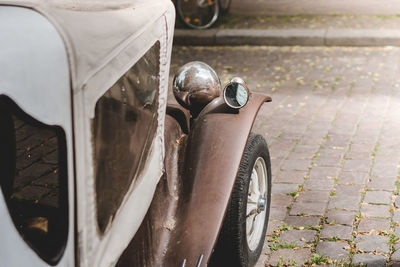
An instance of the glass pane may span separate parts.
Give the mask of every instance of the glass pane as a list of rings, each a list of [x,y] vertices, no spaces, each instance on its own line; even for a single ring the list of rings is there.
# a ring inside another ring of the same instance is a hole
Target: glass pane
[[[45,260],[51,263],[55,263],[60,259],[66,243],[68,231],[67,169],[67,161],[65,133],[60,127],[45,125],[33,119],[16,106],[9,98],[1,96],[0,101],[0,158],[1,188],[6,201],[15,226],[28,244]]]
[[[158,41],[134,66],[111,87],[98,101],[95,108],[95,117],[93,121],[93,131],[96,187],[97,218],[99,228],[103,233],[115,214],[132,182],[137,178],[143,168],[154,136],[157,128],[157,121],[159,78],[159,60],[160,49]]]

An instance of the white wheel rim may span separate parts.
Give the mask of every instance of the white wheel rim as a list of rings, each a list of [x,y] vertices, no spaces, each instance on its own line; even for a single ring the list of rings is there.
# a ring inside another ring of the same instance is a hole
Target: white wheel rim
[[[250,179],[248,194],[246,216],[246,233],[248,246],[251,251],[256,249],[262,237],[266,216],[267,199],[266,198],[268,189],[267,170],[265,162],[262,157],[258,157],[253,167],[252,173]]]

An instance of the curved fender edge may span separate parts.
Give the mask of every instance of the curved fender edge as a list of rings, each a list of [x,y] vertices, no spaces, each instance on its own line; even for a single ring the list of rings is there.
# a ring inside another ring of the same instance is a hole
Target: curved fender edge
[[[180,197],[177,213],[177,226],[169,243],[165,256],[165,266],[206,266],[211,255],[221,227],[242,156],[251,129],[259,109],[263,103],[271,101],[270,97],[257,93],[253,93],[247,105],[240,110],[238,114],[214,113],[205,115],[196,121],[190,133],[187,145],[184,174],[182,181],[183,191]]]

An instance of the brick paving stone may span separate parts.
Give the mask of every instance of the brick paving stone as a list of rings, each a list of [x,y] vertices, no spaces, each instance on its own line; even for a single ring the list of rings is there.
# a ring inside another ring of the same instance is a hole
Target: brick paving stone
[[[354,185],[348,185],[339,184],[336,188],[336,195],[338,196],[347,195],[351,195],[359,193],[361,193],[363,189],[363,185],[356,184]]]
[[[297,250],[287,249],[279,249],[277,250],[272,252],[268,263],[272,266],[277,266],[278,262],[280,262],[282,258],[286,262],[284,263],[289,263],[289,260],[292,259],[296,262],[296,266],[301,266],[310,258],[311,254],[311,249],[307,248],[302,248]]]
[[[396,226],[394,229],[394,234],[398,237],[400,238],[400,226]]]
[[[361,200],[361,195],[359,194],[353,194],[351,195],[337,196],[333,196],[330,201],[328,205],[329,210],[330,209],[344,209],[352,211],[358,211],[359,207],[359,204]]]
[[[397,163],[392,163],[388,164],[384,163],[380,164],[379,163],[375,163],[371,173],[373,177],[396,177],[398,173],[397,168]]]
[[[373,230],[380,231],[386,230],[386,231],[390,230],[390,221],[389,219],[375,218],[362,218],[358,226],[358,232],[369,232]]]
[[[381,191],[367,191],[366,193],[363,201],[366,203],[375,204],[390,204],[391,202],[391,196],[392,196],[391,192]]]
[[[271,207],[280,208],[284,208],[290,205],[293,200],[294,199],[290,196],[286,194],[271,194]]]
[[[378,252],[389,253],[390,249],[389,244],[388,246],[389,238],[385,236],[375,235],[358,235],[355,240],[356,246],[357,249],[362,251],[365,252],[374,252],[374,251]]]
[[[290,159],[312,159],[318,150],[319,149],[319,145],[318,144],[314,145],[302,145],[300,144],[296,146],[295,149],[289,156]]]
[[[336,225],[327,225],[321,230],[320,237],[321,238],[323,239],[337,237],[340,239],[344,240],[348,240],[352,238],[352,226]]]
[[[279,243],[284,244],[295,244],[298,246],[302,246],[306,244],[307,243],[313,242],[317,232],[312,230],[288,230],[281,234],[279,238]]]
[[[371,162],[370,160],[365,160],[365,159],[363,160],[346,160],[343,167],[343,171],[347,171],[364,172],[369,172],[370,168]]]
[[[306,190],[302,192],[301,191],[298,197],[296,198],[296,202],[318,202],[327,203],[329,198],[329,191]]]
[[[397,223],[398,222],[400,222],[400,210],[395,210],[397,211],[394,211],[392,220]]]
[[[275,178],[274,182],[281,183],[291,183],[302,184],[307,173],[306,171],[288,171],[282,170],[284,171],[279,171]]]
[[[265,242],[263,246],[260,257],[255,266],[253,267],[265,267],[268,261],[268,255],[270,254],[271,250],[270,250],[268,242]]]
[[[400,197],[398,196],[397,195],[394,203],[394,204],[396,208],[400,208]]]
[[[311,160],[306,160],[292,159],[294,160],[289,159],[287,161],[286,159],[281,167],[281,170],[285,170],[302,171],[308,171],[309,167],[311,164]]]
[[[367,184],[367,188],[373,190],[381,190],[394,191],[396,187],[395,184],[396,179],[397,181],[397,177],[385,177],[383,178],[372,178],[370,182]]]
[[[338,181],[338,184],[354,184],[363,185],[367,182],[368,178],[368,173],[362,172],[353,172],[343,171],[340,178]]]
[[[400,250],[398,250],[394,252],[391,256],[391,260],[395,262],[400,263]]]
[[[350,137],[347,135],[331,134],[333,135],[328,135],[328,139],[327,140],[324,144],[324,146],[329,147],[333,147],[338,148],[338,147],[342,148],[347,147],[350,141]]]
[[[334,222],[338,224],[349,225],[353,225],[354,219],[356,214],[357,213],[353,211],[335,210],[329,210],[326,215],[328,224],[329,223]]]
[[[344,149],[340,149],[325,148],[321,148],[319,152],[318,151],[319,157],[336,158],[341,160],[344,156],[345,152]]]
[[[281,194],[286,194],[297,191],[298,187],[298,184],[294,184],[278,183],[274,183],[272,186],[272,193]]]
[[[269,235],[275,232],[273,231],[277,229],[283,224],[283,222],[278,220],[274,220],[270,218],[268,222],[267,233],[265,234]]]
[[[341,163],[342,159],[343,158],[336,157],[322,156],[318,156],[315,160],[314,158],[314,163],[316,166],[327,167],[339,167]]]
[[[385,266],[386,259],[387,258],[381,255],[367,254],[355,254],[353,257],[352,263],[357,266],[360,264],[361,264],[364,266],[376,267],[379,266]]]
[[[371,156],[371,151],[364,151],[362,152],[350,150],[349,153],[346,154],[345,158],[348,159],[354,159],[352,160],[361,159],[370,158]],[[362,144],[357,144],[360,145]]]
[[[316,166],[312,168],[310,172],[310,179],[313,180],[315,179],[320,180],[326,180],[326,178],[331,179],[336,177],[339,175],[340,169],[335,167],[328,167]]]
[[[304,184],[304,188],[307,190],[322,190],[331,191],[334,187],[334,180],[326,179],[322,180],[312,179],[308,179],[310,180],[306,180]]]
[[[319,225],[320,219],[319,217],[310,216],[304,217],[306,216],[288,216],[285,220],[285,222],[289,225],[296,227],[308,226],[312,226]]]
[[[345,242],[337,242],[319,241],[316,248],[316,253],[323,256],[328,257],[333,260],[345,260],[349,259],[349,250],[350,246]]]
[[[271,219],[280,220],[284,220],[286,216],[287,212],[287,211],[286,207],[271,207],[270,209],[270,213],[269,215]]]
[[[323,215],[325,211],[326,204],[324,203],[316,202],[312,203],[304,202],[295,202],[292,208],[289,213],[291,215],[302,215],[300,214],[319,216],[323,216]]]
[[[362,216],[371,217],[382,217],[387,218],[385,217],[390,217],[390,211],[389,213],[390,206],[384,205],[378,205],[366,204],[362,204],[361,207],[361,212]]]

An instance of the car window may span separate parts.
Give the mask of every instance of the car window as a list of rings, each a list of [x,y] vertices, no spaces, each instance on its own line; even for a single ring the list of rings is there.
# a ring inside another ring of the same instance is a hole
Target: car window
[[[104,232],[114,216],[130,186],[140,174],[143,168],[157,129],[157,118],[159,86],[159,79],[160,45],[158,41],[153,47],[97,101],[92,127],[94,151],[96,200],[97,208],[97,220],[100,231]]]
[[[5,96],[0,96],[0,179],[1,189],[14,224],[16,228],[27,243],[40,257],[50,263],[55,263],[61,258],[66,244],[68,233],[67,151],[65,134],[62,127],[46,125],[34,119],[25,113],[11,100]]]

